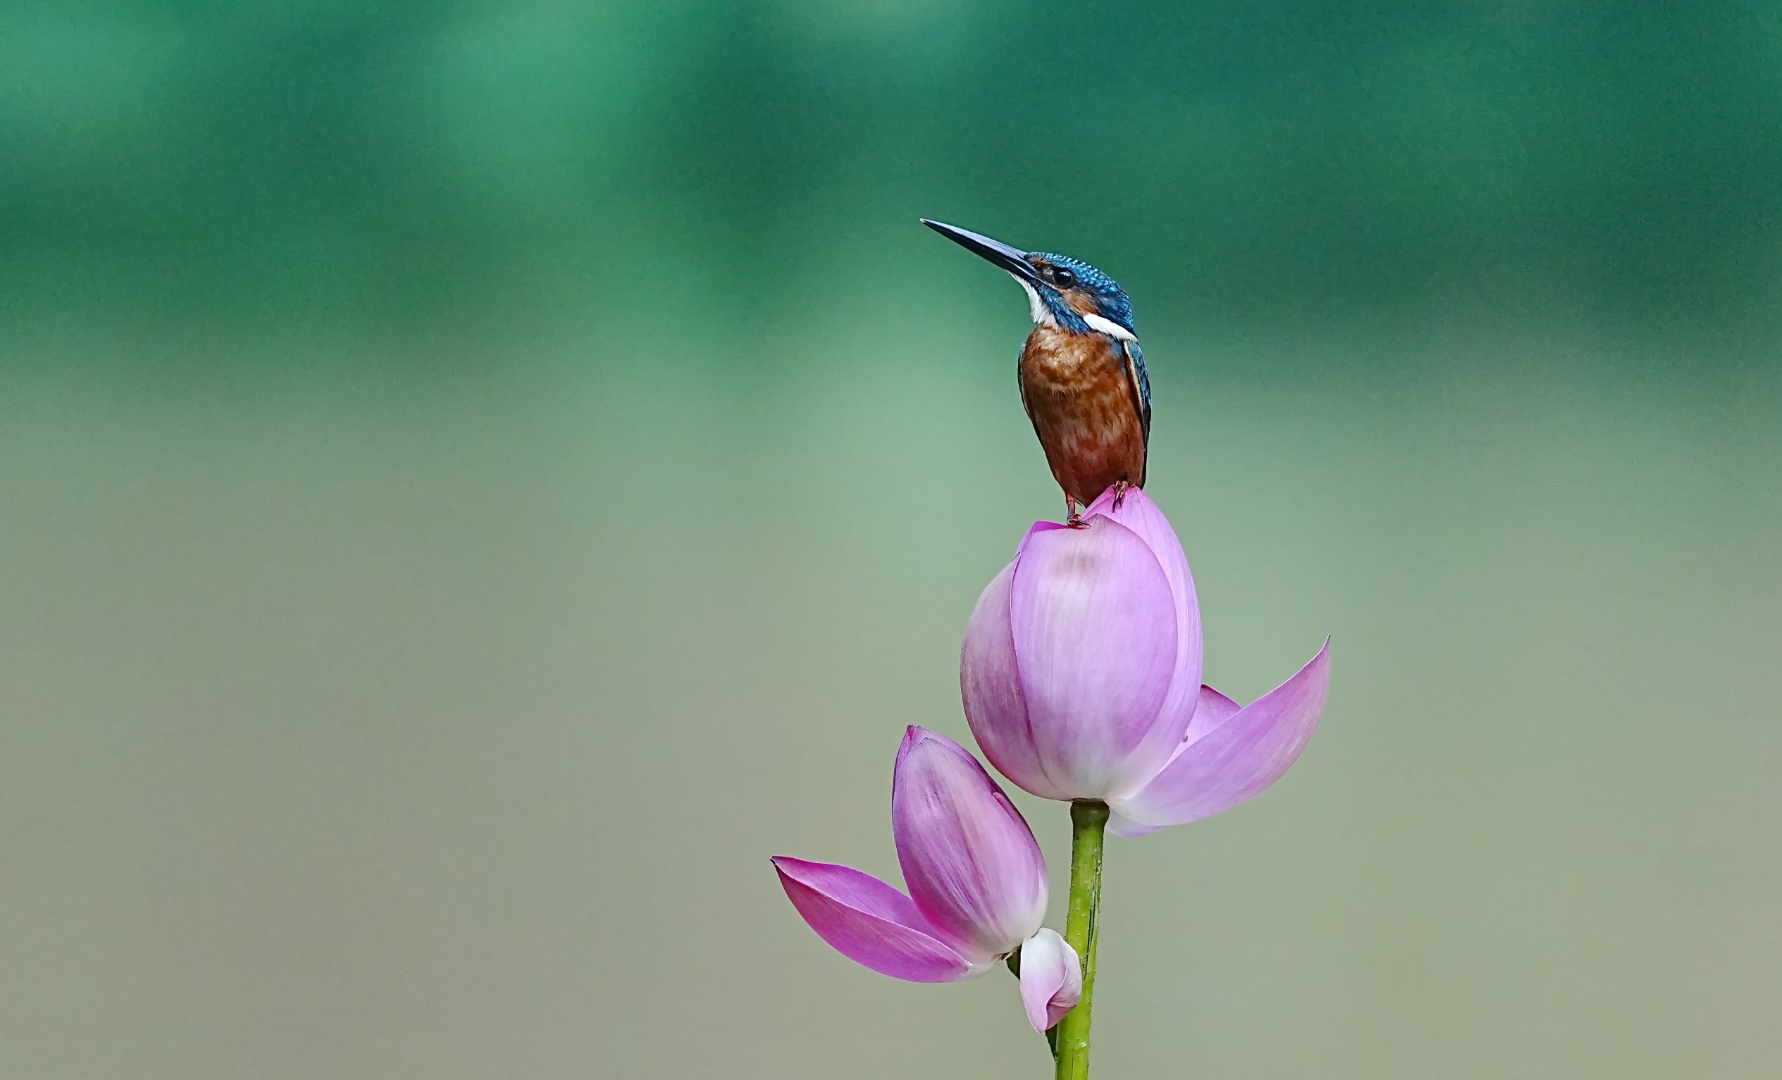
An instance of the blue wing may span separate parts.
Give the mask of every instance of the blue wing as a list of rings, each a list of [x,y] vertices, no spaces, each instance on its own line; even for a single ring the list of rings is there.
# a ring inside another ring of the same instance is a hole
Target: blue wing
[[[1147,442],[1151,423],[1151,395],[1148,375],[1139,343],[1135,340],[1121,340],[1126,357],[1129,388],[1133,394],[1135,407],[1139,413]]]

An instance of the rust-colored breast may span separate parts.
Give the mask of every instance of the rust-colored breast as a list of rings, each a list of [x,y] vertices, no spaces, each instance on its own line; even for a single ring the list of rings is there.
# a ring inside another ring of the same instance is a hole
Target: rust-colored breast
[[[1075,334],[1055,326],[1040,325],[1029,336],[1019,362],[1019,377],[1023,400],[1055,478],[1068,497],[1085,506],[1118,480],[1142,487],[1145,476],[1147,432],[1139,411],[1137,389],[1130,383],[1124,350],[1113,340],[1099,333]]]

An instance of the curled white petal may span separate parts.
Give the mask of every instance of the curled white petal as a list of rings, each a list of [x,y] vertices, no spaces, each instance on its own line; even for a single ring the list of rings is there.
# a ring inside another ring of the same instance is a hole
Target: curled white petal
[[[1031,1025],[1041,1033],[1054,1026],[1077,1005],[1082,995],[1082,973],[1078,954],[1059,934],[1048,928],[1042,928],[1022,944],[1020,959],[1020,982],[1024,1008]]]

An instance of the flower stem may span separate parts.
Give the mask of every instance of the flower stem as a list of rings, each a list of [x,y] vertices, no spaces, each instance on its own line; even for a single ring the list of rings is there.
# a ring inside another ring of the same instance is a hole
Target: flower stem
[[[1104,834],[1110,808],[1101,800],[1080,800],[1072,803],[1073,836],[1069,901],[1065,939],[1078,954],[1083,972],[1082,995],[1076,1007],[1056,1026],[1056,1080],[1086,1080],[1088,1073],[1092,997],[1095,975]]]

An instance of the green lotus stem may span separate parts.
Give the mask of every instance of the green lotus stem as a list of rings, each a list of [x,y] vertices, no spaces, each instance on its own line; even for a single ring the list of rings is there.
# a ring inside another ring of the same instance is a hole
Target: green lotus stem
[[[1086,1080],[1088,1074],[1092,997],[1095,977],[1104,834],[1110,811],[1106,803],[1099,800],[1080,800],[1072,803],[1073,834],[1069,900],[1065,939],[1081,959],[1082,971],[1082,996],[1077,1006],[1055,1027],[1056,1080]]]

